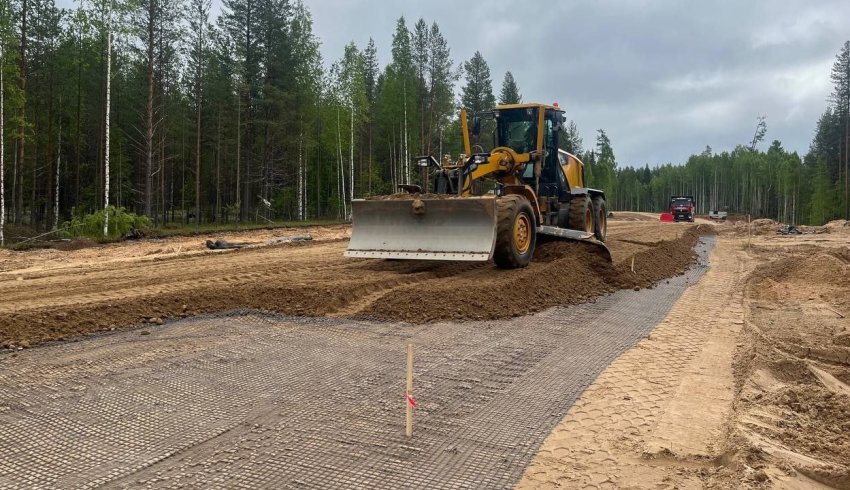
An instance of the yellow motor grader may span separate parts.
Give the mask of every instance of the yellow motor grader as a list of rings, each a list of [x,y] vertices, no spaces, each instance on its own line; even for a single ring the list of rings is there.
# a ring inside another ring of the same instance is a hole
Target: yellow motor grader
[[[422,180],[427,189],[417,185],[401,185],[401,189],[406,195],[354,200],[352,206],[352,236],[345,255],[349,257],[399,259],[473,261],[492,260],[501,268],[524,268],[532,259],[539,234],[594,244],[610,261],[610,253],[603,243],[607,232],[607,211],[604,191],[585,187],[582,161],[559,148],[558,143],[565,119],[563,111],[557,105],[531,104],[498,105],[494,110],[473,115],[471,139],[465,110],[460,115],[465,153],[454,162],[445,157],[441,164],[432,156],[416,157],[415,162],[428,177]]]

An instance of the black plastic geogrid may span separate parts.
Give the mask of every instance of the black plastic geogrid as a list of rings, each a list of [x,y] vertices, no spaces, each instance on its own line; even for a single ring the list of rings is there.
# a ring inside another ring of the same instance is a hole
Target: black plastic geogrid
[[[707,236],[698,246],[700,261],[685,274],[642,291],[621,291],[583,305],[553,308],[538,314],[511,320],[417,325],[330,318],[287,317],[248,311],[186,319],[152,329],[149,336],[131,332],[23,351],[19,356],[0,359],[0,488],[56,487],[269,488],[383,487],[455,488],[510,487],[516,483],[542,443],[587,386],[616,357],[643,338],[660,322],[683,291],[704,273],[713,239]],[[404,437],[404,344],[415,345],[415,427],[412,439]]]

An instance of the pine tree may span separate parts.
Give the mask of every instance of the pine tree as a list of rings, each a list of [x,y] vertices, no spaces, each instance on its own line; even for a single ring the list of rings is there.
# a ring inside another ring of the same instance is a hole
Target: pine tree
[[[409,122],[408,103],[410,94],[416,80],[410,31],[407,29],[404,17],[399,17],[392,43],[392,61],[388,69],[388,76],[393,79],[390,84],[392,89],[401,97],[398,103],[394,103],[396,110],[401,109],[398,143],[399,150],[397,160],[400,160],[399,170],[400,178],[397,179],[399,184],[409,184],[410,174],[410,161]]]
[[[27,57],[28,35],[27,25],[29,0],[22,0],[21,15],[20,43],[19,41],[20,50],[19,61],[20,65],[19,76],[19,89],[22,94],[27,94]],[[17,154],[15,160],[15,175],[18,175],[18,168],[22,169],[25,162],[26,137],[25,130],[27,122],[26,117],[26,97],[24,97],[18,111],[18,123]],[[21,171],[17,192],[13,191],[14,220],[16,224],[21,224],[23,208],[23,176]]]
[[[607,194],[607,199],[613,209],[615,203],[617,203],[617,182],[616,173],[617,163],[610,140],[606,133],[603,129],[598,129],[597,134],[596,151],[595,155],[596,159],[596,163],[594,171],[594,175],[598,184]]]
[[[145,153],[144,176],[144,215],[151,217],[153,212],[153,167],[155,119],[155,79],[154,75],[155,69],[155,52],[157,43],[156,30],[160,9],[159,0],[146,0],[140,5],[141,13],[145,28],[139,31],[143,34],[141,39],[145,46],[146,60],[146,86],[147,90],[144,126],[144,149]]]
[[[831,77],[834,87],[831,98],[838,116],[838,123],[842,130],[842,134],[839,141],[839,175],[844,174],[844,186],[845,218],[850,218],[850,197],[850,41],[846,41],[840,51],[832,68]]]
[[[202,171],[201,167],[202,151],[202,118],[203,96],[202,90],[204,74],[203,70],[206,62],[208,37],[209,12],[211,7],[210,0],[191,0],[191,7],[192,15],[189,22],[195,37],[190,55],[191,62],[194,66],[194,83],[196,118],[195,193],[195,224],[200,227],[201,219],[201,189]]]
[[[506,71],[499,98],[499,104],[516,104],[521,103],[522,97],[520,93],[514,77],[510,71]]]
[[[312,30],[312,18],[308,9],[299,1],[294,7],[291,25],[292,67],[296,75],[295,82],[296,91],[298,95],[295,110],[298,115],[299,126],[298,131],[298,190],[296,194],[298,205],[298,219],[305,219],[309,205],[307,153],[312,141],[318,148],[319,142],[308,136],[313,133],[308,129],[313,126],[312,121],[318,122],[322,72],[319,42]],[[320,174],[318,163],[314,171],[317,178]],[[318,206],[318,194],[315,199]]]
[[[559,148],[564,150],[577,156],[581,155],[583,151],[583,140],[580,135],[577,126],[575,122],[571,120],[567,126],[560,132]]]
[[[222,28],[231,38],[236,60],[239,64],[239,93],[241,108],[241,164],[245,167],[243,171],[241,197],[238,201],[240,219],[246,220],[253,204],[252,197],[254,146],[256,102],[260,93],[261,53],[262,47],[257,29],[260,23],[259,0],[222,0],[222,15],[218,18]]]
[[[459,74],[453,71],[453,63],[448,44],[435,21],[430,28],[429,38],[429,64],[428,71],[430,79],[428,89],[429,97],[426,140],[426,154],[434,154],[433,148],[437,148],[441,150],[440,143],[445,126],[453,111],[453,86],[459,77]],[[438,140],[435,145],[435,133]]]
[[[492,83],[489,66],[479,51],[476,51],[472,58],[464,64],[466,83],[462,90],[461,103],[471,114],[482,112],[491,109],[496,105],[492,87]]]
[[[379,73],[379,69],[377,55],[377,49],[374,40],[370,37],[367,46],[364,50],[363,54],[364,66],[364,80],[366,96],[370,106],[374,104],[377,96],[377,85]]]

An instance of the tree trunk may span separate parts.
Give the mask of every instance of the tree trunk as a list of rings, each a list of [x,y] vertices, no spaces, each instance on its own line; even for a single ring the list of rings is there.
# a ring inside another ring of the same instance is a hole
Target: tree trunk
[[[199,226],[201,222],[200,204],[201,182],[201,127],[202,105],[201,80],[202,78],[202,46],[203,22],[199,23],[198,57],[198,61],[196,89],[197,110],[196,125],[196,147],[195,184],[195,215],[196,225]]]
[[[109,201],[110,173],[110,128],[111,90],[111,32],[107,32],[107,61],[105,115],[105,128],[104,185],[104,212],[105,216],[103,232],[104,238],[108,237]]]
[[[215,208],[212,214],[213,221],[217,223],[219,219],[220,207],[220,169],[221,147],[221,109],[219,105],[218,122],[217,121],[216,151],[216,187]]]
[[[82,85],[81,81],[82,65],[82,28],[78,34],[77,82],[76,118],[75,129],[75,173],[74,196],[74,206],[79,205],[80,198],[81,158],[81,103]]]
[[[350,125],[350,158],[349,162],[350,178],[350,198],[352,202],[355,195],[355,183],[354,160],[354,103],[351,104]],[[346,218],[350,220],[351,216],[347,214]]]
[[[4,87],[3,66],[5,59],[2,45],[0,45],[0,247],[5,246],[5,222],[6,218],[5,199],[5,117],[4,94]]]
[[[236,177],[236,218],[237,222],[241,222],[241,189],[240,185],[241,171],[241,93],[237,97],[237,103],[238,107],[237,112],[237,154]]]
[[[27,53],[28,41],[27,36],[28,0],[22,0],[21,23],[20,60],[20,92],[24,95],[19,110],[18,143],[17,142],[16,170],[19,165],[22,170],[25,163],[25,136],[26,114],[26,95],[27,73]],[[15,223],[20,224],[22,216],[23,198],[23,172],[20,172],[20,183],[17,194],[17,201],[15,204]]]
[[[403,92],[404,114],[404,136],[403,143],[404,147],[403,156],[404,160],[402,164],[404,170],[403,183],[405,184],[409,184],[409,177],[410,173],[409,164],[408,141],[408,121],[407,110],[406,87],[406,79],[403,82]]]
[[[145,135],[145,165],[144,170],[145,174],[144,193],[145,202],[144,213],[147,217],[152,217],[153,191],[153,162],[154,140],[154,63],[155,28],[156,8],[153,0],[148,0],[148,23],[147,27],[148,33],[147,46],[147,93],[146,106]]]
[[[303,159],[303,140],[304,136],[303,129],[303,114],[300,118],[299,140],[298,149],[298,160],[297,183],[298,187],[297,192],[297,216],[298,220],[304,220],[304,182]]]
[[[60,183],[61,155],[62,122],[61,115],[61,101],[60,103],[60,109],[58,129],[57,156],[56,162],[55,177],[54,207],[53,212],[53,220],[52,229],[57,231],[58,227],[59,215]]]

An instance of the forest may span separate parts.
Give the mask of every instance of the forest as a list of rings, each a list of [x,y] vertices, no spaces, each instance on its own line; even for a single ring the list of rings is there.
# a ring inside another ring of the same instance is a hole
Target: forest
[[[210,0],[78,0],[72,9],[58,8],[54,0],[13,0],[0,3],[0,242],[8,228],[20,235],[66,229],[69,223],[90,214],[125,211],[148,217],[156,226],[349,218],[351,199],[393,192],[398,184],[416,182],[419,176],[411,161],[416,155],[457,155],[461,150],[459,107],[475,112],[523,99],[513,74],[493,74],[479,51],[470,60],[456,61],[437,22],[397,20],[386,66],[378,66],[378,47],[372,39],[363,47],[350,42],[336,60],[323,60],[308,7],[296,0],[222,0],[221,12],[213,19]],[[584,159],[590,184],[608,192],[612,209],[658,211],[666,208],[671,194],[694,194],[700,213],[715,208],[796,223],[818,224],[848,215],[848,146],[850,131],[850,43],[843,44],[830,75],[835,87],[819,121],[813,121],[814,137],[807,155],[786,152],[779,140],[766,145],[767,121],[758,119],[753,137],[730,152],[714,153],[710,147],[684,161],[657,166],[617,163],[611,139],[601,128],[594,143],[585,148],[575,121],[568,123],[561,146]]]

